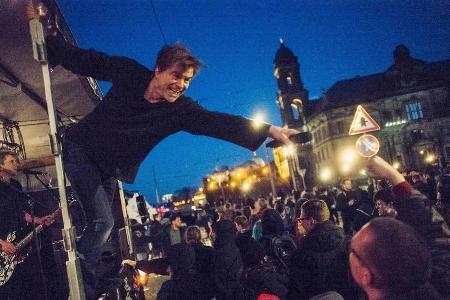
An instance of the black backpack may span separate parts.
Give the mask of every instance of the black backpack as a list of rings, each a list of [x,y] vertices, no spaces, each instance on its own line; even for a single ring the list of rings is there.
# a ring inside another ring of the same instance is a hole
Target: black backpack
[[[273,260],[278,269],[282,268],[281,269],[286,272],[289,270],[288,265],[289,267],[289,262],[292,255],[297,248],[296,242],[293,236],[286,232],[281,235],[263,236],[262,238],[263,242],[270,242],[269,252],[268,254]]]

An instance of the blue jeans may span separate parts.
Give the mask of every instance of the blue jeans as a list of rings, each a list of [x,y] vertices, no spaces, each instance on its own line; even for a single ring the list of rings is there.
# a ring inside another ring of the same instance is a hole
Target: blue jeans
[[[95,289],[97,281],[96,275],[96,266],[101,255],[101,251],[102,247],[109,238],[114,222],[110,204],[117,186],[117,179],[110,177],[105,179],[96,166],[87,156],[83,148],[79,145],[65,138],[63,142],[63,159],[65,172],[71,184],[73,192],[82,205],[86,220],[86,226],[83,232],[82,236],[77,245],[77,250],[80,255],[80,259],[82,267],[83,277],[86,295],[88,299],[95,297]]]

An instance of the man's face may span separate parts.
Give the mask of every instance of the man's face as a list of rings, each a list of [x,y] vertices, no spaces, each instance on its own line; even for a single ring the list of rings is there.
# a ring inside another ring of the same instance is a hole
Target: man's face
[[[5,158],[3,164],[0,165],[1,171],[7,174],[12,177],[17,175],[18,172],[19,162],[16,156],[10,155],[9,154],[5,156]]]
[[[377,199],[375,204],[375,208],[377,209],[379,217],[380,216],[390,216],[390,212],[393,208],[393,205],[389,203],[389,204],[385,202],[380,199]]]
[[[352,275],[355,281],[363,290],[370,284],[371,280],[371,272],[369,268],[363,259],[364,250],[366,247],[370,247],[370,244],[373,240],[373,235],[369,227],[366,226],[356,233],[351,242],[349,254],[349,262]]]
[[[181,227],[182,223],[181,219],[182,218],[178,217],[173,221],[173,225],[178,228]]]
[[[154,78],[153,78],[155,90],[158,98],[163,99],[171,103],[175,102],[187,89],[194,75],[194,69],[190,67],[186,69],[179,64],[171,65],[167,70],[161,71],[158,69],[155,70]]]
[[[345,181],[344,181],[343,185],[343,189],[347,191],[350,191],[352,188],[352,184],[351,180],[347,180]]]
[[[299,220],[299,226],[301,226],[306,234],[308,234],[315,226],[315,222],[312,217],[307,217],[302,208],[301,213]]]

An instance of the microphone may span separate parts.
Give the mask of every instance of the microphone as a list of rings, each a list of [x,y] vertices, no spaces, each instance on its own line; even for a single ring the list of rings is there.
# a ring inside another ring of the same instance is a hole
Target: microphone
[[[27,170],[22,170],[23,174],[28,175],[46,175],[49,173],[41,171]]]

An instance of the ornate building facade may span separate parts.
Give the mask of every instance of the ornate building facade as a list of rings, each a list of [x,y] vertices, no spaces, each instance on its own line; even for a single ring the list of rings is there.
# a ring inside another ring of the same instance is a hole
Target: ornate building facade
[[[282,44],[276,55],[275,64],[275,72],[279,88],[277,98],[283,122],[290,127],[312,132],[313,138],[311,149],[312,153],[303,153],[303,161],[313,162],[315,172],[314,177],[324,182],[346,177],[359,177],[361,169],[354,157],[354,147],[357,136],[349,136],[348,133],[357,105],[362,105],[381,127],[380,131],[373,133],[379,140],[381,144],[379,155],[402,170],[425,169],[431,165],[442,166],[450,161],[450,60],[446,60],[430,63],[411,57],[409,49],[402,45],[396,47],[393,54],[394,60],[392,65],[381,73],[341,80],[337,82],[318,99],[308,99],[308,95],[301,82],[299,68],[297,68],[298,73],[292,71],[282,72],[277,60],[279,53],[289,54],[296,59],[292,52]],[[298,79],[300,84],[290,85],[304,91],[303,95],[298,92],[302,105],[300,122],[292,121],[288,107],[294,107],[292,97],[284,91],[289,90],[289,77]],[[293,62],[291,68],[296,68]],[[280,83],[284,81],[284,86]]]

